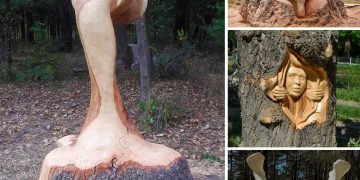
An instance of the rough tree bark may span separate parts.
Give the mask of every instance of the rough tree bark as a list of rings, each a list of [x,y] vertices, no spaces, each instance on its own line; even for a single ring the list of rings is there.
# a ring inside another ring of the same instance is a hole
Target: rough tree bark
[[[245,22],[249,23],[253,26],[305,26],[303,25],[312,26],[321,26],[328,25],[335,26],[339,23],[348,18],[344,4],[341,0],[242,0],[240,7],[240,14]],[[297,9],[299,2],[302,2],[305,1],[304,7],[305,9],[305,14],[300,15]]]
[[[133,122],[129,117],[120,95],[115,74],[115,63],[116,49],[113,22],[130,23],[141,17],[146,9],[146,0],[73,0],[72,2],[76,13],[77,23],[89,70],[91,82],[91,95],[89,111],[83,127],[79,135],[69,135],[57,140],[57,147],[45,156],[39,180],[50,179],[144,179],[193,179],[186,161],[180,153],[163,145],[151,143],[143,139]]]
[[[149,44],[146,29],[146,18],[142,17],[136,23],[137,44],[138,52],[138,59],[140,63],[140,76],[141,96],[141,100],[143,101],[147,101],[150,97],[150,61],[151,61]]]
[[[128,46],[127,27],[128,26],[121,24],[117,24],[119,25],[115,25],[115,30],[117,49],[117,55],[116,60],[120,59],[122,64],[123,64],[125,69],[130,69],[132,62],[131,54],[131,50]]]
[[[238,92],[240,99],[242,126],[242,141],[241,146],[250,147],[256,146],[265,147],[288,147],[292,146],[313,147],[323,147],[336,146],[335,129],[335,105],[336,101],[335,94],[335,71],[336,55],[335,57],[337,38],[337,32],[333,31],[236,31],[238,44],[240,60],[239,75],[240,82]],[[310,64],[315,67],[322,67],[327,72],[329,93],[327,104],[326,122],[320,125],[316,124],[311,124],[300,130],[295,130],[290,120],[284,113],[278,102],[276,103],[266,96],[260,85],[261,81],[269,77],[273,77],[278,71],[283,62],[291,49],[295,52]]]

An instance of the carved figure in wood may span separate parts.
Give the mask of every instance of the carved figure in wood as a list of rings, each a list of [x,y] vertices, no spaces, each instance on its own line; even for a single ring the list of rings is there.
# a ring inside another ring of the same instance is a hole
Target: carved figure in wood
[[[146,169],[146,172],[153,172],[148,170],[164,168],[171,170],[170,166],[179,162],[182,158],[180,153],[163,145],[151,143],[143,139],[140,133],[133,122],[128,115],[122,100],[118,87],[115,72],[115,65],[116,45],[113,23],[131,23],[140,18],[143,14],[147,5],[147,0],[71,0],[75,11],[78,28],[85,54],[91,81],[91,94],[90,105],[84,125],[79,135],[71,135],[61,138],[57,143],[57,148],[51,151],[45,158],[40,175],[40,179],[51,179],[60,174],[69,171],[73,179],[87,179],[94,176],[95,173],[103,171],[108,172],[109,167],[123,171],[129,168]],[[192,179],[190,172],[185,169],[179,169],[178,177],[183,172],[189,172],[186,179]]]
[[[350,170],[351,166],[347,161],[338,159],[340,160],[335,161],[333,165],[333,169],[330,173],[329,171],[329,180],[341,180],[342,177]]]
[[[250,168],[253,172],[255,179],[256,180],[266,180],[266,176],[265,172],[263,168],[265,159],[264,155],[262,153],[258,152],[251,155],[246,159],[247,163],[248,164]]]
[[[296,16],[300,18],[305,17],[306,13],[305,6],[306,0],[295,0],[296,2]]]
[[[256,180],[267,180],[266,175],[266,174],[263,167],[265,158],[263,154],[259,152],[257,153],[255,153],[249,156],[246,161],[250,168],[253,172],[255,179]],[[351,166],[347,161],[339,159],[333,164],[333,170],[329,172],[329,180],[341,180],[342,177],[350,170]]]
[[[296,54],[293,50],[289,50],[288,57],[284,61],[275,76],[262,81],[261,83],[261,87],[272,101],[279,103],[283,111],[290,120],[295,129],[300,130],[313,123],[320,124],[325,123],[326,120],[327,106],[329,94],[328,80],[326,72],[322,67],[309,64],[306,60]]]

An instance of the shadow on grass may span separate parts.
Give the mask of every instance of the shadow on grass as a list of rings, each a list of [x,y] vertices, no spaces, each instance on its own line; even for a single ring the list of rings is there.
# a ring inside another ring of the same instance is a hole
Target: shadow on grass
[[[349,147],[358,146],[349,141],[351,140],[352,138],[356,140],[360,139],[360,120],[355,120],[344,117],[339,116],[337,117],[336,130],[336,136],[337,146],[340,147]]]

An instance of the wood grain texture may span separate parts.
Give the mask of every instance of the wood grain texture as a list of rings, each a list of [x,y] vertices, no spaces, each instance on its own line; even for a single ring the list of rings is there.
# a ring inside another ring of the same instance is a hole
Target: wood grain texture
[[[61,138],[57,143],[58,147],[47,154],[43,163],[39,179],[43,180],[48,179],[139,179],[192,179],[192,177],[186,161],[179,152],[160,144],[151,143],[143,139],[136,127],[134,123],[129,117],[121,97],[117,84],[115,73],[115,63],[116,47],[112,13],[116,12],[125,17],[131,16],[132,17],[124,21],[133,21],[144,12],[143,6],[138,10],[138,5],[146,1],[140,0],[125,1],[121,0],[116,1],[108,0],[73,0],[73,5],[75,9],[77,20],[77,24],[85,54],[87,64],[91,81],[91,94],[90,105],[87,117],[83,127],[79,135],[71,135]],[[130,15],[133,11],[134,16]]]
[[[304,0],[242,0],[241,3],[239,12],[243,19],[242,21],[250,23],[253,26],[268,26],[266,27],[283,26],[295,25],[302,26],[322,26],[326,25],[330,23],[341,23],[343,20],[348,18],[344,4],[341,0],[306,0],[305,3],[305,14],[300,13],[298,9],[298,4],[303,4],[299,2]]]
[[[336,47],[337,37],[337,32],[333,31],[236,31],[238,44],[240,61],[239,74],[240,83],[238,93],[240,98],[242,127],[242,141],[241,146],[250,147],[254,146],[267,147],[328,147],[336,146],[335,129],[335,121],[336,119],[335,106],[336,101],[334,84],[335,80],[335,70],[336,56],[328,50],[331,47]],[[329,81],[329,91],[328,108],[326,123],[319,125],[310,125],[300,131],[294,129],[291,125],[290,121],[282,111],[278,103],[274,103],[271,99],[266,96],[260,85],[261,79],[267,79],[277,74],[278,70],[282,63],[288,56],[289,49],[293,49],[297,54],[305,59],[309,63],[315,66],[320,66],[327,72]],[[269,123],[262,123],[263,119],[271,122]],[[331,51],[336,53],[336,48]]]

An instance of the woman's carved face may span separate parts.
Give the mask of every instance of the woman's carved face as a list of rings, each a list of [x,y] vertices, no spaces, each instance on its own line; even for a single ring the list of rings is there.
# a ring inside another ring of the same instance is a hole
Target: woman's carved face
[[[286,77],[286,90],[287,94],[294,98],[296,98],[302,95],[305,90],[306,86],[306,74],[304,70],[303,69],[292,66],[289,67]]]

